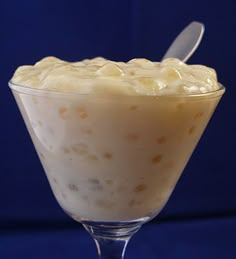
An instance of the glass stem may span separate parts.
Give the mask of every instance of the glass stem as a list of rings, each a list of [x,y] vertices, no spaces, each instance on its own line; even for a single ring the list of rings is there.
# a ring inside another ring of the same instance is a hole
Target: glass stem
[[[100,259],[123,259],[124,257],[126,247],[130,238],[122,239],[115,239],[97,238],[95,236],[94,240],[96,244],[98,253]]]
[[[83,225],[87,231],[91,234],[96,244],[98,253],[100,259],[123,259],[124,257],[126,247],[131,237],[138,231],[142,224],[140,222],[132,223],[105,223],[83,222]]]

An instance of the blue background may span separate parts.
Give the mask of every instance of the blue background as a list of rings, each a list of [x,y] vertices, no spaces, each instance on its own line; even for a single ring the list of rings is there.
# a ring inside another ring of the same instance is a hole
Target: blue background
[[[235,134],[236,130],[235,113],[236,74],[235,70],[236,56],[236,18],[236,4],[234,0],[214,1],[199,0],[195,1],[181,0],[177,1],[139,0],[88,1],[70,0],[31,0],[0,0],[0,83],[1,87],[0,100],[0,115],[1,119],[0,136],[0,229],[13,231],[17,229],[33,229],[38,226],[74,226],[72,221],[64,214],[55,201],[20,114],[7,84],[15,69],[20,65],[33,63],[46,56],[53,55],[69,61],[73,61],[98,56],[103,56],[110,59],[126,61],[135,57],[142,57],[159,61],[169,45],[178,33],[191,21],[196,20],[204,23],[206,28],[203,40],[199,48],[189,62],[208,65],[215,68],[218,73],[219,81],[225,85],[227,90],[208,127],[175,190],[169,202],[160,215],[160,219],[169,221],[210,218],[208,219],[231,217],[235,216],[236,208],[236,198]]]

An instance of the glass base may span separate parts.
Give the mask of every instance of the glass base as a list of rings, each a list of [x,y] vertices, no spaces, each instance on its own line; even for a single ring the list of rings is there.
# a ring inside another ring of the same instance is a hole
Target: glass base
[[[94,237],[101,237],[114,239],[115,238],[125,238],[128,236],[132,235],[138,231],[142,224],[146,223],[146,222],[150,219],[145,217],[137,220],[132,221],[112,222],[103,222],[85,221],[81,221],[82,224],[87,231]]]

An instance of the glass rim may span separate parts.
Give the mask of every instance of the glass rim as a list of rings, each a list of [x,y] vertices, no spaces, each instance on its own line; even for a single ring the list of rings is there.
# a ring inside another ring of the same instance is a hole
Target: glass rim
[[[65,96],[74,96],[72,97],[80,96],[87,97],[116,98],[123,98],[121,99],[130,98],[150,98],[170,99],[181,98],[188,99],[211,98],[216,98],[223,95],[225,91],[225,87],[220,83],[218,83],[219,87],[218,89],[209,92],[203,93],[182,94],[152,95],[131,95],[113,94],[109,94],[87,93],[79,93],[71,91],[72,92],[65,92],[54,90],[42,89],[25,86],[24,86],[14,83],[11,79],[8,84],[10,88],[14,91],[28,95],[39,96],[58,96],[56,97]]]

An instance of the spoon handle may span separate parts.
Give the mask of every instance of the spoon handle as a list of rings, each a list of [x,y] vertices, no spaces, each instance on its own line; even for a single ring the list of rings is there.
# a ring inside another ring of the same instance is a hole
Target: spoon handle
[[[179,34],[171,45],[162,59],[162,60],[168,58],[172,57],[177,58],[185,62],[188,60],[197,48],[201,41],[204,31],[204,25],[201,23],[195,21],[191,23]]]

